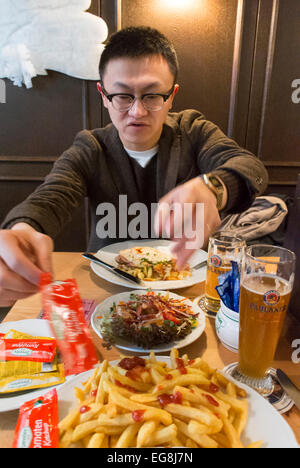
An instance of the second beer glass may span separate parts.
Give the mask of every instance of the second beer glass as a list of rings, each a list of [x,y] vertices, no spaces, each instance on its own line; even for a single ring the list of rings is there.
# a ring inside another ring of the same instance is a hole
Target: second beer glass
[[[217,313],[220,307],[220,298],[216,290],[216,286],[218,286],[218,277],[232,269],[231,261],[235,261],[240,264],[246,244],[243,238],[230,231],[220,231],[209,238],[208,255],[207,272],[205,288],[205,306],[208,311],[215,314]]]

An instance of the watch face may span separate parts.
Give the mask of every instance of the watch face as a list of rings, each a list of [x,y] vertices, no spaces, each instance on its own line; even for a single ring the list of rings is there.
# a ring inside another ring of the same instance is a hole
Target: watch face
[[[209,179],[213,186],[217,188],[220,188],[220,185],[222,188],[222,185],[219,180],[215,177],[214,176],[210,176],[210,178]]]

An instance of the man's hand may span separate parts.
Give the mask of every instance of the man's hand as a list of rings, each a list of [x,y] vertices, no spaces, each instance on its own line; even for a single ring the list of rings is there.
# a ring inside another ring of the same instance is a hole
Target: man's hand
[[[155,230],[158,235],[165,235],[174,241],[173,253],[176,255],[178,268],[182,268],[187,262],[194,251],[206,245],[210,236],[219,226],[221,222],[219,214],[216,205],[216,197],[198,176],[172,190],[159,201],[159,205],[155,219]],[[227,191],[224,196],[227,198]],[[173,206],[174,212],[171,210]]]
[[[26,223],[18,223],[9,230],[0,230],[0,307],[8,307],[13,305],[17,300],[22,299],[38,292],[38,288],[41,272],[52,272],[51,254],[53,250],[53,240],[48,236],[40,233]]]

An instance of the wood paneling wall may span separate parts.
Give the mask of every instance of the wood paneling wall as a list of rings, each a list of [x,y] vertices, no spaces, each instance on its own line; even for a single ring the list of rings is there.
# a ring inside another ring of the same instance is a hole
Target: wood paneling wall
[[[176,7],[170,0],[93,0],[89,11],[106,19],[111,34],[119,27],[142,24],[157,27],[173,41],[178,53],[180,64],[179,82],[181,87],[173,109],[196,108],[221,127],[223,131],[259,156],[265,162],[270,174],[269,191],[293,194],[300,167],[299,140],[299,105],[292,102],[292,81],[300,77],[298,68],[300,1],[293,0],[189,0]],[[72,142],[76,133],[84,128],[89,129],[105,125],[109,120],[108,114],[102,106],[94,82],[79,80],[50,70],[48,76],[34,78],[32,89],[18,88],[6,79],[6,104],[0,103],[0,222],[11,208],[21,201],[40,184],[56,159]],[[89,218],[88,207],[86,200],[74,215],[74,219],[57,239],[55,245],[56,250],[85,250],[89,231]]]

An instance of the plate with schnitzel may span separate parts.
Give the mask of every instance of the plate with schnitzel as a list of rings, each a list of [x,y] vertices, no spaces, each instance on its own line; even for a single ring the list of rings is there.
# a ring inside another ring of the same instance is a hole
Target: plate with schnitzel
[[[101,249],[94,255],[99,259],[132,275],[140,279],[140,284],[134,286],[141,289],[164,290],[183,288],[205,281],[206,275],[206,266],[194,270],[193,267],[201,262],[207,260],[207,253],[202,250],[198,250],[193,254],[188,263],[183,269],[179,270],[176,265],[176,259],[171,251],[173,243],[167,240],[158,239],[156,240],[135,240],[112,244]],[[92,262],[91,265],[92,270],[100,277],[112,283],[131,288],[133,283],[116,275],[104,267]]]

